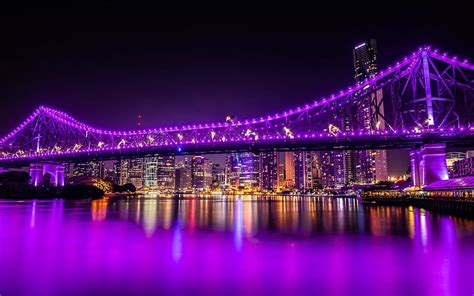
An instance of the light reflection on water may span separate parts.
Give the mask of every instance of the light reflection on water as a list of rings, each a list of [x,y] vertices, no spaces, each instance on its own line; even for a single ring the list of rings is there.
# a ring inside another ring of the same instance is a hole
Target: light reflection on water
[[[0,201],[0,295],[73,295],[104,294],[124,295],[128,294],[259,295],[265,294],[280,295],[366,295],[370,294],[397,295],[423,294],[436,295],[471,295],[474,291],[474,277],[471,272],[474,260],[474,220],[438,214],[412,207],[366,207],[349,198],[285,197],[269,197],[256,200],[249,196],[242,197],[162,199],[140,197],[125,199],[101,199],[93,201],[65,201],[61,200],[16,202]]]

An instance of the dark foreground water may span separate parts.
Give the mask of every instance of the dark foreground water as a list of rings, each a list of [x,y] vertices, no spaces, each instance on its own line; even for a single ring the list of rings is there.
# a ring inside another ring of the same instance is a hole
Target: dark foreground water
[[[254,201],[248,197],[236,198],[218,198],[203,200],[192,198],[182,200],[143,198],[94,200],[93,202],[60,200],[12,202],[0,201],[0,295],[255,295],[474,295],[474,220],[438,214],[415,208],[389,207],[365,207],[353,199],[303,198],[288,197],[277,200]]]

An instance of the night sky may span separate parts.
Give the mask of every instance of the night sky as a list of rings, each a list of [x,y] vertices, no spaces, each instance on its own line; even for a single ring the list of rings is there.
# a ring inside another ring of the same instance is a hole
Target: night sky
[[[421,46],[427,44],[473,60],[474,56],[474,39],[472,35],[472,22],[465,4],[450,3],[450,7],[430,6],[426,8],[398,4],[401,8],[394,8],[392,1],[387,8],[368,5],[343,11],[339,9],[316,9],[286,10],[292,15],[257,15],[249,16],[250,10],[240,14],[230,9],[215,13],[203,7],[176,15],[176,11],[156,10],[161,15],[151,16],[78,16],[74,8],[58,11],[44,9],[21,16],[2,16],[0,21],[2,37],[0,49],[0,96],[2,104],[0,134],[8,132],[41,104],[59,109],[93,126],[111,129],[130,129],[136,127],[138,114],[142,115],[143,127],[223,120],[228,113],[242,118],[277,112],[309,102],[354,83],[352,53],[352,47],[369,38],[377,39],[379,64],[382,68]],[[395,171],[406,169],[404,164],[392,166]],[[110,13],[109,5],[100,8]]]

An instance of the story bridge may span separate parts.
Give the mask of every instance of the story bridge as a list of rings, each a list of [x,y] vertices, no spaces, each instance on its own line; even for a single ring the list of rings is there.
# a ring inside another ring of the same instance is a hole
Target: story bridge
[[[474,65],[467,60],[425,46],[398,61],[373,77],[330,95],[288,110],[255,118],[241,120],[229,117],[223,122],[204,123],[136,130],[103,130],[84,123],[63,112],[48,107],[40,106],[23,122],[0,140],[0,166],[6,167],[31,164],[31,177],[37,185],[45,173],[53,174],[53,184],[63,185],[64,162],[84,160],[96,160],[157,154],[177,154],[219,153],[251,151],[255,153],[273,151],[392,149],[411,149],[412,170],[414,185],[422,186],[436,180],[447,178],[445,159],[445,147],[469,147],[474,145]],[[364,123],[356,119],[362,115],[366,117]]]

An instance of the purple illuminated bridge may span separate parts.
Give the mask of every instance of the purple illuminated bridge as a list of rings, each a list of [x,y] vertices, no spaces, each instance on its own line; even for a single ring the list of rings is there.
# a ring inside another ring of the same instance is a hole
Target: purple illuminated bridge
[[[400,60],[370,79],[304,105],[278,113],[242,120],[230,118],[223,122],[204,123],[139,130],[117,131],[99,129],[81,122],[63,112],[42,106],[16,128],[0,140],[0,163],[3,167],[28,163],[37,170],[40,176],[48,169],[53,175],[56,170],[53,183],[61,185],[61,163],[75,160],[106,159],[156,154],[218,153],[248,151],[256,152],[294,150],[375,149],[391,149],[412,148],[412,162],[417,164],[414,173],[420,175],[418,186],[422,186],[437,179],[447,178],[446,168],[441,165],[441,158],[434,155],[444,155],[445,145],[466,147],[474,145],[474,127],[472,123],[474,107],[474,65],[468,61],[425,46]],[[350,130],[346,128],[348,121],[355,123]],[[364,124],[357,125],[358,120],[362,115]]]

